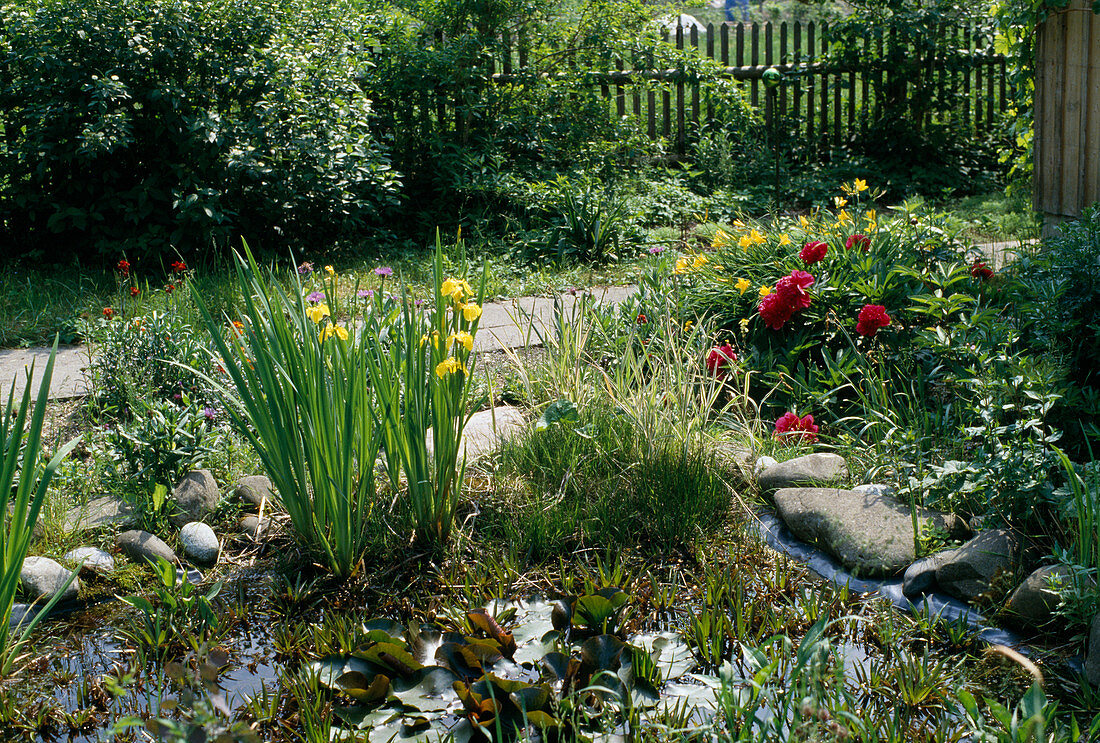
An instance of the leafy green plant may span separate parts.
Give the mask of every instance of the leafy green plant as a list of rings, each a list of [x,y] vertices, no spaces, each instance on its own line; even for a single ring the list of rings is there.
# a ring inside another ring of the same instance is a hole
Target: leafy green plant
[[[465,469],[465,454],[462,448],[462,434],[470,413],[467,409],[474,358],[472,350],[482,310],[488,266],[476,291],[463,279],[444,278],[442,246],[437,236],[434,270],[433,304],[426,312],[416,307],[407,293],[402,291],[400,311],[392,324],[370,329],[374,339],[363,360],[377,404],[377,424],[385,445],[387,470],[395,490],[399,487],[400,471],[406,476],[409,503],[417,536],[423,543],[441,545],[449,539]],[[380,315],[384,304],[381,296],[376,295],[374,318]],[[428,446],[429,430],[432,446]]]
[[[190,647],[194,650],[216,638],[224,628],[213,602],[222,589],[222,582],[217,582],[204,592],[188,580],[186,576],[181,577],[173,564],[162,558],[149,562],[156,577],[151,598],[136,595],[120,598],[123,602],[137,610],[137,616],[130,626],[122,630],[122,634],[141,648],[159,655],[177,649]]]
[[[62,447],[48,460],[42,446],[42,431],[47,409],[57,343],[56,339],[40,380],[37,394],[32,408],[31,388],[33,380],[33,365],[27,373],[26,382],[20,402],[16,403],[14,381],[9,391],[6,404],[0,414],[0,439],[3,445],[0,461],[0,493],[5,494],[3,512],[0,516],[0,676],[7,676],[18,653],[37,624],[57,602],[77,574],[75,570],[63,588],[55,593],[13,639],[10,621],[23,563],[31,544],[33,528],[38,519],[52,478],[61,462],[80,440],[75,439]]]
[[[246,244],[245,255],[236,257],[237,282],[245,302],[241,316],[227,328],[208,313],[195,287],[191,287],[232,388],[227,390],[226,415],[254,450],[279,493],[301,546],[317,555],[331,572],[343,578],[353,573],[370,547],[378,545],[384,532],[373,473],[382,433],[375,423],[368,370],[377,342],[376,327],[347,327],[332,320],[340,315],[332,277],[327,304],[310,306],[299,287],[293,296],[278,284],[271,272],[262,272]]]

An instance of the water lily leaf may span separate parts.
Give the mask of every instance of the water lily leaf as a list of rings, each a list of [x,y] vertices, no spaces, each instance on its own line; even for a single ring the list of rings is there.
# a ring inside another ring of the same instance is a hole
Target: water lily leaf
[[[544,411],[536,423],[535,428],[536,431],[545,431],[551,426],[564,422],[578,423],[580,419],[578,411],[575,405],[571,401],[564,399],[551,402]]]
[[[391,697],[407,707],[423,712],[441,712],[453,705],[457,700],[453,687],[458,678],[451,670],[438,666],[424,666],[408,678],[395,679],[391,685]]]
[[[444,643],[443,634],[440,629],[430,626],[418,625],[410,622],[408,637],[407,649],[417,661],[426,665],[434,664],[437,650]]]
[[[647,650],[651,655],[663,679],[667,681],[682,677],[694,668],[696,663],[690,648],[676,632],[663,632],[654,634],[637,636],[631,639],[637,645]]]
[[[394,720],[370,729],[367,740],[371,743],[427,743],[431,741],[437,741],[442,737],[439,731],[433,729],[429,722],[428,726],[421,729],[422,722],[427,719],[421,716],[410,717],[400,716]]]
[[[613,635],[602,634],[587,640],[581,645],[581,672],[584,677],[588,677],[598,672],[605,671],[617,671],[621,664],[621,657],[626,644]]]
[[[480,660],[477,656],[468,646],[449,642],[441,644],[434,655],[439,664],[450,669],[461,679],[471,682],[481,677],[484,673]]]
[[[558,679],[565,679],[572,676],[571,669],[571,665],[576,664],[574,660],[560,652],[552,652],[547,654],[539,661],[539,665],[547,672],[553,675]]]
[[[492,689],[491,697],[498,700],[505,698],[514,693],[523,691],[532,687],[530,683],[522,681],[502,678],[489,672],[481,679],[472,685],[472,690],[483,697],[490,697],[490,685]]]
[[[543,731],[557,731],[561,726],[561,722],[546,711],[536,710],[527,713],[527,721],[530,727]]]
[[[606,632],[610,621],[615,617],[617,611],[615,605],[608,599],[599,595],[587,595],[577,599],[574,609],[574,624],[582,624],[592,631]]]
[[[308,672],[316,673],[320,684],[328,689],[338,691],[340,688],[337,679],[346,673],[356,671],[361,673],[368,677],[373,677],[378,671],[378,667],[364,660],[355,657],[350,658],[340,655],[329,655],[310,663],[305,667]]]
[[[374,729],[400,717],[400,713],[396,713],[393,709],[382,708],[373,710],[359,705],[347,707],[337,707],[333,709],[333,714],[339,718],[347,727],[363,730]]]
[[[467,618],[471,625],[484,633],[500,645],[500,652],[505,656],[511,658],[516,650],[516,642],[511,634],[504,631],[498,622],[483,609],[478,609],[467,612]]]
[[[572,626],[573,616],[573,608],[577,598],[576,596],[569,596],[554,601],[552,605],[551,619],[553,628],[566,633]]]
[[[382,642],[393,643],[395,642],[405,647],[404,639],[400,637],[396,638],[384,630],[380,629],[374,629],[366,632],[359,646],[365,649],[374,644]]]
[[[501,704],[492,698],[486,698],[476,692],[469,686],[461,682],[455,681],[452,687],[462,703],[467,719],[476,726],[487,726],[495,721]]]
[[[385,633],[394,639],[403,639],[405,628],[401,623],[393,620],[381,618],[377,618],[365,622],[363,626],[365,631],[369,633],[375,630],[379,630]]]
[[[424,667],[406,649],[403,644],[392,642],[380,642],[364,650],[357,650],[352,656],[375,663],[392,672],[389,676],[395,675],[405,678],[409,678],[417,671]]]
[[[380,703],[387,698],[390,686],[390,680],[385,674],[377,674],[373,679],[359,671],[349,671],[337,678],[335,683],[349,696],[361,703],[370,705]]]
[[[532,638],[520,645],[513,658],[516,663],[525,664],[535,664],[548,653],[552,652],[556,649],[561,638],[561,633],[556,630],[550,630],[537,639]]]
[[[632,704],[635,708],[649,709],[657,706],[661,699],[660,694],[654,686],[647,681],[636,678],[630,688],[630,692]]]
[[[477,638],[467,638],[467,646],[482,663],[492,664],[498,662],[507,655],[496,641]]]
[[[553,692],[548,683],[536,686],[528,686],[513,692],[509,696],[512,703],[521,710],[526,712],[528,716],[535,711],[550,711],[553,700]]]

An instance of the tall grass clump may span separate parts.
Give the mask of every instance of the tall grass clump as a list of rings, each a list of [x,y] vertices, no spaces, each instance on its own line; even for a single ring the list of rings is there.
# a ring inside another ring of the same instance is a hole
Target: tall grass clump
[[[27,374],[26,385],[19,404],[15,405],[15,390],[13,381],[0,420],[0,439],[4,443],[0,463],[0,492],[12,495],[10,502],[6,499],[0,522],[0,675],[6,676],[10,671],[18,650],[25,642],[31,631],[59,599],[68,583],[30,621],[14,641],[9,624],[23,564],[32,540],[33,529],[43,505],[49,485],[59,465],[80,439],[75,439],[64,446],[47,461],[41,441],[57,344],[57,338],[39,384],[37,398],[31,407],[31,386],[33,379],[33,366]],[[69,583],[76,577],[74,571]]]
[[[437,238],[433,269],[433,306],[421,309],[409,301],[404,290],[398,316],[377,328],[366,362],[376,401],[378,422],[384,440],[388,474],[395,490],[400,487],[400,472],[405,472],[408,500],[417,539],[424,544],[444,544],[449,538],[465,470],[465,458],[461,446],[463,430],[469,418],[467,407],[474,359],[473,345],[480,319],[488,272],[486,265],[477,291],[464,279],[444,278],[442,246]],[[379,291],[375,296],[376,317],[380,315],[384,300]]]
[[[300,545],[316,555],[333,574],[342,578],[354,574],[367,550],[381,541],[384,530],[376,504],[374,469],[381,434],[375,423],[367,364],[376,343],[375,322],[367,318],[357,327],[341,316],[336,275],[325,271],[325,302],[310,305],[298,282],[293,292],[285,291],[271,271],[261,271],[246,244],[235,262],[237,282],[244,303],[238,319],[227,324],[213,318],[194,285],[191,290],[212,338],[229,383],[222,387],[228,398],[227,415],[257,454],[278,491]]]

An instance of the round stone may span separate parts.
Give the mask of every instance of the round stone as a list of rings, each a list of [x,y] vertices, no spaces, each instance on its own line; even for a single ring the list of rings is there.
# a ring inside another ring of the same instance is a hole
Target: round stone
[[[201,522],[190,522],[182,527],[180,534],[180,541],[187,556],[194,562],[205,564],[216,562],[220,551],[220,544],[216,534],[210,526]]]
[[[79,564],[82,572],[101,574],[108,574],[114,571],[115,565],[113,557],[108,553],[98,548],[85,546],[77,548],[70,551],[63,556],[63,560],[72,564]]]
[[[62,593],[61,600],[67,600],[75,599],[79,591],[79,579],[75,577],[69,585],[65,586],[71,575],[71,571],[50,558],[34,556],[25,558],[20,575],[20,581],[24,590],[34,599],[48,600],[58,593]]]

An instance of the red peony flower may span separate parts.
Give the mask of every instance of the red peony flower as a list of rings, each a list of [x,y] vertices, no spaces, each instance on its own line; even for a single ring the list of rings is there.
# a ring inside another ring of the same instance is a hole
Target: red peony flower
[[[828,249],[828,244],[821,241],[806,243],[798,255],[808,266],[821,260],[826,256]]]
[[[719,380],[724,380],[727,376],[729,371],[738,358],[732,347],[727,343],[714,347],[710,350],[706,358],[705,364],[708,371]]]
[[[759,314],[767,326],[774,330],[780,330],[785,323],[790,319],[793,313],[793,308],[782,300],[778,293],[771,293],[762,299],[758,307]]]
[[[865,252],[869,251],[871,243],[870,238],[862,234],[856,233],[849,237],[845,244],[846,249],[852,249],[856,247],[860,247]]]
[[[648,317],[643,313],[639,313],[636,318],[636,324],[644,324],[648,323]]]
[[[775,421],[775,437],[786,442],[792,443],[800,440],[809,443],[816,441],[819,428],[814,422],[813,416],[809,414],[801,418],[795,413],[789,411]]]
[[[184,273],[187,269],[187,266],[185,262],[181,260],[177,260],[171,264],[171,269],[174,274]]]
[[[130,293],[132,297],[136,297],[140,294],[140,290],[137,286],[134,286],[130,287]]]
[[[808,308],[811,303],[811,297],[805,290],[814,284],[814,277],[805,271],[793,270],[789,276],[781,278],[776,284],[775,293],[783,303],[789,306],[792,312]]]
[[[125,259],[121,259],[116,265],[116,269],[120,275],[127,278],[130,274],[131,264]]]
[[[103,314],[105,318],[109,320],[113,318],[115,311],[110,307],[105,307],[103,310]]]
[[[994,271],[988,267],[984,261],[979,260],[975,260],[971,268],[970,272],[972,276],[981,280],[988,280],[994,275]]]
[[[888,326],[891,320],[884,307],[880,305],[867,304],[860,310],[856,329],[859,334],[868,337],[873,337],[880,328]]]
[[[174,290],[175,286],[170,283],[165,286],[165,292],[171,294]]]

